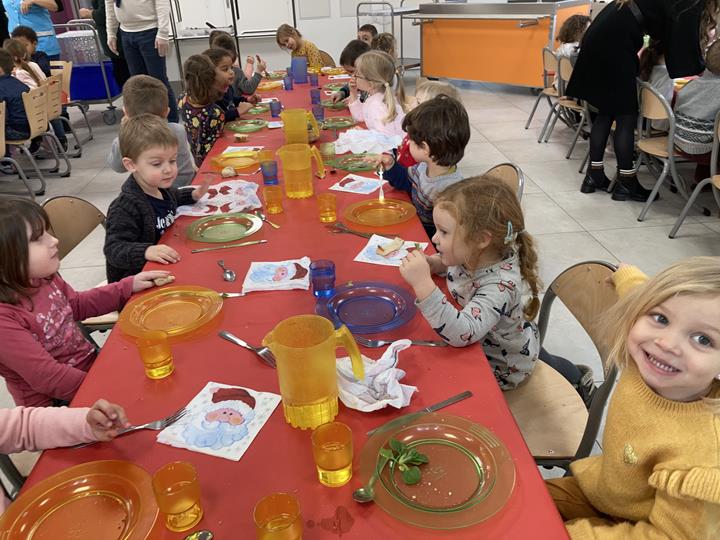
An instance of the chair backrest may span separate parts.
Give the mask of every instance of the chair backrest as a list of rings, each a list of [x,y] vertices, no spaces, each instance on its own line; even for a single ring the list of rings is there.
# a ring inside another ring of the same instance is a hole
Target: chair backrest
[[[47,93],[48,120],[51,121],[60,117],[62,110],[62,74],[54,74],[47,78],[44,84],[47,88],[48,95]]]
[[[559,79],[563,81],[563,87],[565,87],[567,83],[570,79],[572,75],[573,70],[573,66],[570,57],[564,56],[560,56],[558,62],[558,73]]]
[[[592,341],[599,353],[605,373],[609,373],[608,355],[611,345],[601,331],[600,322],[601,316],[617,302],[618,296],[613,285],[607,281],[616,269],[612,264],[601,261],[588,261],[573,265],[562,272],[549,286],[542,301],[538,322],[540,337],[542,342],[546,334],[551,306],[555,298],[559,298],[583,328]]]
[[[47,100],[48,90],[45,84],[40,86],[22,94],[23,102],[28,121],[30,128],[30,139],[34,138],[48,131],[48,115]]]
[[[59,259],[63,258],[71,251],[99,225],[105,226],[105,215],[97,207],[81,198],[70,196],[57,196],[49,199],[42,204],[43,208],[48,214],[53,235],[58,238],[59,242],[58,248],[59,252]]]
[[[663,96],[654,88],[646,82],[640,81],[640,90],[639,94],[640,102],[640,114],[645,118],[653,120],[668,120],[673,115],[672,110]]]
[[[336,67],[336,63],[335,62],[329,53],[325,52],[327,51],[320,50],[319,52],[321,57],[322,65],[322,67]]]
[[[518,200],[521,200],[524,187],[524,175],[521,169],[516,165],[512,163],[503,163],[493,167],[486,172],[485,175],[502,181],[516,193]]]
[[[66,102],[70,100],[70,85],[73,63],[68,61],[56,60],[50,62],[52,75],[60,74],[62,78],[62,91],[65,95],[63,101]]]
[[[558,72],[558,61],[556,56],[552,49],[546,47],[542,49],[543,72],[544,88],[551,88],[553,85],[553,76]]]
[[[0,103],[0,148],[5,148],[5,133],[6,111],[6,104],[4,101]]]

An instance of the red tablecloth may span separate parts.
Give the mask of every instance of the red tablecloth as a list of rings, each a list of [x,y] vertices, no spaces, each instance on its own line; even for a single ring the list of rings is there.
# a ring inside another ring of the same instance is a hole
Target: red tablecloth
[[[459,538],[558,539],[566,537],[564,527],[478,344],[464,349],[412,347],[401,354],[401,367],[408,373],[404,381],[420,388],[404,413],[420,409],[469,388],[475,396],[448,408],[446,412],[469,418],[488,427],[507,445],[515,461],[517,480],[511,499],[499,513],[479,525],[455,531],[435,531],[412,527],[398,521],[373,504],[360,505],[353,502],[350,493],[360,485],[358,473],[359,453],[367,438],[365,432],[401,414],[391,407],[368,415],[341,407],[338,419],[352,426],[356,454],[353,478],[344,488],[324,488],[317,480],[311,451],[310,432],[289,427],[279,406],[238,463],[156,443],[156,432],[144,431],[83,449],[60,449],[45,452],[27,482],[28,486],[71,465],[93,460],[120,459],[135,462],[151,473],[167,462],[183,459],[198,467],[205,516],[195,529],[210,529],[218,540],[254,538],[252,511],[257,500],[274,491],[294,492],[300,501],[305,525],[304,539],[331,539],[340,534],[320,527],[321,520],[333,517],[340,506],[347,509],[353,521],[350,530],[341,535],[345,538]],[[89,405],[100,397],[122,404],[134,424],[163,417],[184,405],[210,381],[279,393],[276,372],[260,363],[253,354],[217,337],[217,329],[226,329],[255,344],[283,318],[314,311],[314,297],[307,291],[253,293],[246,297],[226,300],[221,315],[203,334],[173,345],[176,372],[166,380],[152,381],[145,377],[136,347],[117,330],[112,333],[72,404]],[[181,217],[162,239],[181,253],[182,261],[168,268],[177,278],[176,284],[196,284],[222,291],[238,290],[251,261],[271,261],[302,257],[329,258],[336,262],[338,284],[350,280],[379,280],[405,286],[396,268],[352,262],[366,241],[356,236],[329,233],[318,220],[316,199],[284,200],[285,213],[269,217],[282,227],[276,230],[266,226],[250,239],[268,238],[267,244],[192,255],[191,248],[208,246],[185,240],[185,230],[193,219]],[[411,323],[385,337],[437,338],[419,312]],[[297,85],[293,91],[276,93],[286,106],[307,107],[309,103],[308,85]],[[283,142],[282,130],[265,130],[250,135],[249,144],[278,148]],[[409,240],[423,240],[424,232],[417,219],[391,229]],[[221,259],[239,275],[237,283],[224,283],[215,260]],[[316,191],[324,191],[345,173],[340,171],[316,182]],[[360,196],[337,192],[339,214]],[[169,532],[160,524],[152,538],[181,538],[185,535]],[[233,142],[230,132],[213,148],[213,156]],[[370,358],[379,358],[381,349],[363,350]],[[319,142],[332,140],[332,134],[324,131]],[[387,187],[388,196],[406,197]]]

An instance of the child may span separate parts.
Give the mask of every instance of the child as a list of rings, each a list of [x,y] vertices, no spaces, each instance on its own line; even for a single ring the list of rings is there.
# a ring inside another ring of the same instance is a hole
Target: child
[[[359,40],[353,40],[346,45],[341,54],[339,61],[341,66],[348,74],[352,75],[355,71],[355,64],[358,57],[370,50],[370,46],[366,42]],[[347,99],[350,94],[350,87],[347,83],[339,90],[333,93],[331,97],[334,103]],[[360,92],[360,101],[364,102],[367,96],[366,92]]]
[[[0,452],[6,454],[24,451],[35,451],[97,441],[109,441],[116,437],[120,429],[130,427],[124,409],[120,406],[100,399],[92,407],[64,408],[34,408],[18,407],[10,409],[0,409]],[[0,501],[0,515],[11,502],[3,497]]]
[[[365,123],[368,129],[378,131],[389,136],[397,135],[404,136],[402,124],[405,115],[400,104],[404,97],[403,79],[398,77],[398,97],[393,90],[393,82],[396,77],[394,60],[387,53],[371,50],[361,55],[356,62],[356,69],[351,82],[348,103],[351,114],[356,121]],[[368,96],[364,103],[359,100],[358,91],[366,91]]]
[[[85,318],[102,315],[122,308],[132,293],[152,287],[154,279],[165,276],[167,272],[143,272],[115,283],[76,293],[59,275],[58,240],[49,234],[50,222],[44,210],[35,202],[19,197],[1,197],[0,202],[0,273],[3,277],[0,283],[0,334],[3,338],[3,347],[0,353],[0,374],[5,380],[9,391],[17,405],[38,407],[71,400],[97,356],[96,347],[85,338],[77,323]]]
[[[11,33],[11,37],[18,40],[24,45],[31,60],[38,65],[46,77],[51,76],[51,66],[49,57],[45,52],[37,50],[38,37],[35,31],[30,27],[21,25],[16,27]]]
[[[623,369],[609,405],[602,445],[603,454],[575,461],[571,466],[572,476],[549,480],[546,484],[564,520],[571,539],[710,539],[719,537],[720,477],[720,257],[696,257],[681,261],[625,294],[633,284],[643,282],[643,277],[634,267],[622,267],[612,276],[621,299],[607,315],[608,335],[613,343],[609,358]]]
[[[276,41],[281,48],[291,52],[292,57],[307,57],[307,68],[318,68],[323,67],[323,62],[319,50],[315,44],[303,38],[299,31],[293,27],[287,24],[283,24],[276,30]]]
[[[262,79],[262,75],[267,69],[267,64],[258,55],[256,63],[252,56],[247,56],[245,70],[239,64],[239,57],[234,40],[230,34],[222,31],[213,31],[210,36],[210,47],[224,49],[231,53],[233,70],[235,77],[232,86],[236,96],[245,94],[250,96],[254,95],[257,88]]]
[[[559,31],[556,39],[560,44],[555,53],[557,57],[566,56],[570,58],[573,64],[579,53],[581,39],[590,24],[591,20],[589,16],[576,14],[569,17],[562,25]]]
[[[373,38],[371,42],[371,49],[375,50],[379,50],[388,53],[393,59],[397,59],[396,48],[396,41],[393,35],[389,33],[380,33]]]
[[[400,271],[402,277],[413,289],[417,297],[416,304],[428,322],[441,338],[453,346],[464,347],[480,341],[497,380],[502,390],[510,390],[524,383],[531,374],[540,350],[539,335],[533,320],[538,313],[540,285],[537,270],[537,256],[532,238],[525,230],[523,214],[515,193],[501,181],[485,177],[477,177],[453,184],[441,193],[434,204],[433,217],[437,230],[432,239],[438,250],[437,254],[427,257],[420,250],[413,251],[401,262]],[[447,273],[447,286],[452,298],[462,309],[457,309],[434,283],[432,274]],[[522,299],[527,286],[533,298],[524,306]]]
[[[662,44],[658,39],[651,39],[649,45],[641,51],[640,55],[639,70],[639,80],[647,82],[663,96],[669,105],[672,105],[674,94],[674,81],[670,77],[665,62]],[[670,123],[666,120],[652,120],[651,125],[653,129],[664,131],[668,131]]]
[[[385,154],[380,159],[385,172],[384,176],[393,187],[410,193],[419,217],[429,237],[433,236],[435,232],[433,224],[433,204],[439,193],[447,187],[464,179],[457,166],[464,154],[464,150],[470,138],[470,127],[467,112],[459,101],[445,96],[439,96],[420,105],[405,117],[402,126],[407,132],[409,140],[409,151],[418,164],[407,168],[395,162],[392,156]]]
[[[36,88],[42,84],[46,79],[45,75],[37,64],[29,60],[29,57],[25,46],[19,40],[13,39],[6,39],[3,44],[3,48],[10,53],[13,58],[14,63],[13,76],[25,84],[30,88]]]
[[[28,138],[30,134],[30,129],[22,97],[22,94],[30,90],[28,86],[12,76],[15,65],[13,58],[5,49],[0,49],[0,102],[6,102],[5,132],[6,140],[23,140]]]
[[[412,110],[422,103],[440,95],[445,95],[461,102],[460,94],[456,87],[448,82],[430,80],[425,78],[419,78],[416,84],[416,92],[414,98],[407,100],[404,108],[407,113]],[[409,168],[417,163],[410,152],[409,145],[410,138],[406,135],[397,151],[396,160],[401,165]]]
[[[359,27],[357,33],[357,39],[364,42],[370,46],[372,41],[378,34],[378,30],[374,25],[370,24],[366,24]]]
[[[164,232],[173,223],[177,207],[197,201],[206,193],[210,181],[207,177],[197,188],[179,190],[172,185],[177,173],[176,158],[178,146],[177,139],[164,120],[152,114],[144,114],[127,119],[120,127],[119,145],[125,167],[131,174],[122,186],[120,195],[111,203],[106,220],[106,236],[104,249],[108,282],[115,282],[142,269],[147,260],[165,264],[174,263],[181,259],[177,251],[166,245],[156,245]]]
[[[167,90],[164,84],[156,78],[146,75],[136,75],[129,78],[123,87],[122,91],[124,119],[144,114],[152,114],[165,120],[169,111],[168,104]],[[178,174],[173,184],[176,187],[182,187],[190,184],[196,173],[197,169],[188,142],[185,128],[177,123],[168,123],[168,126],[175,136],[178,144],[177,164]],[[110,153],[107,160],[108,166],[116,172],[121,173],[126,171],[119,148],[119,140],[117,136],[113,141]]]
[[[705,59],[706,71],[698,78],[690,81],[678,92],[674,108],[675,116],[675,145],[684,157],[696,162],[695,181],[698,182],[710,176],[710,156],[714,134],[714,119],[720,108],[720,41],[716,41],[708,48]]]
[[[238,119],[241,115],[246,113],[254,104],[249,99],[240,95],[236,96],[232,87],[235,77],[232,64],[233,58],[230,52],[221,48],[212,48],[202,52],[213,62],[216,72],[215,87],[221,94],[221,98],[216,101],[216,104],[221,107],[225,115],[226,122]]]
[[[179,101],[179,106],[185,125],[188,141],[197,166],[199,167],[217,139],[221,137],[224,129],[225,115],[222,108],[215,103],[224,95],[217,89],[215,66],[206,55],[192,55],[184,63],[184,75],[187,92]]]

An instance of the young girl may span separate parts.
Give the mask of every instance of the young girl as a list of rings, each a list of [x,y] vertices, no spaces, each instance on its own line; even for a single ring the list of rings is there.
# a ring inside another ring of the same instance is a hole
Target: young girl
[[[559,31],[556,39],[560,44],[555,52],[557,56],[565,56],[570,57],[573,62],[579,53],[580,46],[580,42],[591,21],[589,16],[576,14],[571,16],[564,22]]]
[[[216,140],[223,135],[225,120],[225,115],[222,108],[215,102],[224,95],[219,88],[215,66],[207,55],[192,55],[184,62],[184,72],[187,94],[181,97],[178,104],[186,127],[188,141],[197,166],[199,167],[211,149]]]
[[[625,290],[645,279],[635,267],[622,267],[612,276],[621,299],[607,316],[609,336],[614,343],[609,357],[623,370],[610,402],[602,444],[603,454],[575,461],[571,466],[573,477],[548,480],[547,486],[564,520],[571,538],[616,539],[718,539],[720,529],[720,257],[697,257],[680,261],[627,294]]]
[[[405,115],[399,103],[404,100],[404,90],[402,78],[398,78],[398,96],[396,96],[393,87],[393,82],[396,77],[394,60],[387,53],[372,50],[361,55],[356,62],[356,69],[351,80],[348,103],[351,114],[356,121],[365,123],[368,129],[378,131],[389,136],[397,135],[404,136],[402,122]],[[358,91],[365,91],[369,95],[364,102],[359,101]]]
[[[292,57],[307,57],[307,67],[319,68],[324,66],[319,50],[315,44],[303,38],[299,31],[295,28],[287,24],[283,24],[276,30],[276,40],[281,49],[285,49],[291,52]]]
[[[31,88],[36,88],[46,80],[46,76],[35,62],[30,61],[26,48],[20,40],[16,39],[6,39],[3,44],[3,48],[9,52],[15,63],[15,68],[12,73],[13,76]]]
[[[32,406],[46,406],[68,401],[72,399],[97,355],[95,347],[82,334],[77,321],[119,310],[133,293],[153,286],[153,279],[169,275],[163,271],[142,272],[118,282],[77,293],[59,276],[58,240],[48,233],[49,219],[44,210],[34,202],[18,197],[1,197],[0,202],[0,334],[3,340],[3,347],[0,353],[0,373],[17,405]]]
[[[235,73],[233,70],[233,57],[231,53],[225,49],[221,48],[212,48],[203,52],[214,64],[216,73],[215,88],[222,93],[222,97],[216,101],[216,104],[221,107],[225,115],[225,121],[228,122],[238,119],[241,115],[246,113],[253,105],[249,98],[246,98],[240,95],[236,96],[232,85],[235,78]],[[254,103],[258,101],[253,99]]]
[[[396,41],[393,35],[389,33],[384,32],[377,35],[372,39],[371,44],[371,49],[376,50],[382,51],[388,53],[393,59],[397,58],[396,49]]]
[[[438,250],[437,255],[427,256],[418,250],[412,252],[401,262],[400,273],[416,294],[418,307],[439,336],[453,346],[462,347],[481,341],[497,381],[503,390],[513,389],[523,383],[531,374],[540,349],[539,336],[533,320],[538,312],[540,284],[537,272],[537,257],[532,238],[525,230],[523,214],[515,193],[501,181],[485,177],[475,177],[452,185],[443,191],[434,202],[433,218],[437,231],[432,239]],[[449,292],[462,309],[455,308],[433,281],[432,274],[446,273]],[[522,296],[528,286],[533,297],[523,306]]]

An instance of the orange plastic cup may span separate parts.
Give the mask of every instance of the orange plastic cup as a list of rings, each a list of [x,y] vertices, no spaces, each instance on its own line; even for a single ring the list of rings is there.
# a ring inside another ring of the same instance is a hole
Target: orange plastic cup
[[[161,379],[170,375],[174,370],[174,366],[173,357],[167,334],[162,331],[150,331],[145,333],[137,339],[137,344],[141,358],[144,364],[145,373],[148,378],[155,379]]]
[[[336,205],[336,198],[335,194],[329,193],[322,193],[317,196],[320,221],[326,223],[334,222],[337,220]]]
[[[153,477],[152,483],[158,507],[166,516],[166,526],[170,531],[183,532],[193,527],[202,519],[203,513],[201,505],[201,493],[196,471],[193,465],[187,462],[174,462],[166,465],[157,471]]]
[[[256,528],[257,540],[298,540],[302,539],[303,525],[299,502],[293,495],[285,493],[273,493],[260,500],[255,506],[253,516]]]

